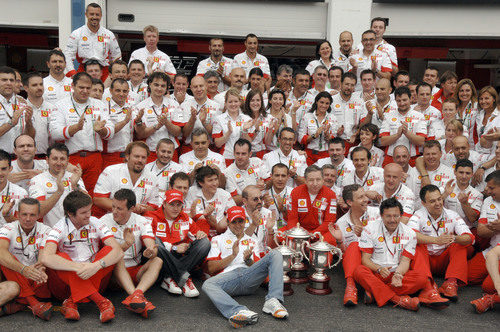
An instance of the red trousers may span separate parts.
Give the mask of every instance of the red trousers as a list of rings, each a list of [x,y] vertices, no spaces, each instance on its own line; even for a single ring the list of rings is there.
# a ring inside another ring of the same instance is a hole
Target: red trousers
[[[491,294],[496,292],[491,276],[489,276],[486,266],[486,262],[483,253],[479,251],[472,259],[468,261],[468,280],[469,284],[477,285],[478,284],[482,284],[482,288],[484,292]]]
[[[343,255],[342,265],[344,270],[345,278],[354,277],[354,272],[357,267],[361,264],[361,255],[362,257],[361,251],[359,248],[359,242],[353,242],[348,246]]]
[[[468,280],[467,275],[468,270],[467,265],[467,247],[454,243],[447,248],[444,252],[439,255],[429,255],[426,245],[417,245],[417,247],[413,265],[415,270],[430,278],[435,274],[442,276],[444,275],[445,279],[454,278],[458,280],[464,285],[466,285]]]
[[[305,149],[305,151],[307,155],[306,161],[308,166],[312,165],[313,164],[320,159],[329,157],[328,151],[322,151],[317,153],[317,154],[312,152],[314,151],[310,149]]]
[[[102,171],[103,162],[102,157],[100,152],[86,152],[85,156],[78,152],[69,156],[69,162],[74,165],[80,164],[82,171],[82,179],[84,183],[86,189],[89,194],[93,197],[93,191],[98,178]]]
[[[69,286],[72,298],[75,303],[79,302],[91,295],[101,290],[101,285],[106,278],[108,281],[114,266],[114,264],[100,270],[90,278],[86,280],[81,279],[75,272],[58,270],[56,273],[59,278],[64,284]],[[105,257],[113,249],[109,246],[105,246],[97,253],[93,262],[95,262]],[[66,259],[71,260],[68,254],[59,252],[58,255]]]
[[[47,283],[38,284],[32,280],[25,277],[19,273],[5,267],[6,266],[1,266],[1,269],[4,275],[7,280],[16,282],[20,288],[20,293],[18,296],[19,299],[25,298],[31,296],[35,296],[39,298],[50,298],[51,296]]]
[[[367,267],[363,265],[359,265],[354,272],[354,280],[358,283],[366,290],[370,292],[374,297],[379,307],[385,305],[390,299],[396,295],[407,295],[415,293],[425,288],[428,280],[424,274],[414,270],[410,270],[403,276],[402,287],[395,287],[391,285],[393,273],[391,273],[385,280],[380,274],[376,274]]]
[[[124,152],[113,152],[111,153],[102,153],[103,167],[102,166],[103,171],[106,167],[113,165],[123,163],[125,162],[124,157]]]

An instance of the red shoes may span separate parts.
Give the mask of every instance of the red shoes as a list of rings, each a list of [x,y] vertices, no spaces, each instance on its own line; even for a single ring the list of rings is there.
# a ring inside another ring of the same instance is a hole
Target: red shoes
[[[35,316],[47,321],[50,319],[52,311],[52,304],[49,302],[38,302],[37,304],[30,308]]]
[[[458,286],[456,281],[445,280],[441,287],[438,290],[440,294],[454,302],[457,302],[458,298],[457,294],[457,290]]]
[[[415,297],[411,297],[406,295],[402,295],[404,296],[399,296],[397,300],[391,300],[395,305],[405,309],[414,311],[418,311],[420,306],[419,303],[419,299]]]
[[[345,291],[344,298],[343,303],[344,301],[344,306],[348,307],[352,307],[357,305],[357,298],[358,300],[357,289],[355,284],[352,280],[351,283],[348,279]]]
[[[435,309],[443,309],[449,306],[450,303],[449,300],[444,298],[439,295],[438,291],[433,288],[429,289],[426,289],[422,290],[418,298],[420,303],[428,307]]]
[[[483,313],[490,309],[494,307],[495,303],[500,303],[500,302],[495,301],[495,298],[496,294],[486,294],[481,298],[477,299],[470,302],[475,309],[478,314]]]
[[[64,301],[61,308],[61,312],[66,319],[69,320],[78,320],[80,319],[80,315],[77,306],[73,301],[71,297]]]
[[[106,323],[116,317],[114,313],[115,309],[113,305],[110,300],[105,298],[105,299],[97,303],[96,303],[100,311],[100,319],[102,323]]]

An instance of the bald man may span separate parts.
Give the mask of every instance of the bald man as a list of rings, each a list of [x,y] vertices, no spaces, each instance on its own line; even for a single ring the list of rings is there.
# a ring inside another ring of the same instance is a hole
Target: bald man
[[[182,129],[182,133],[185,140],[185,143],[182,148],[182,154],[192,150],[191,143],[191,133],[196,128],[202,128],[206,130],[211,138],[213,126],[213,122],[216,116],[221,113],[222,107],[215,101],[209,99],[207,95],[207,85],[205,79],[201,76],[194,76],[191,81],[191,89],[194,98],[183,104],[184,119],[189,119],[186,124]],[[242,69],[240,67],[234,70]]]
[[[229,76],[231,83],[231,87],[233,87],[240,91],[240,95],[242,99],[243,103],[247,92],[243,87],[247,83],[245,69],[238,67],[232,69]],[[218,94],[214,97],[214,101],[215,101],[219,104],[221,109],[225,108],[224,107],[225,101],[225,97],[227,90]]]
[[[452,141],[452,149],[448,152],[443,154],[442,159],[441,158],[442,163],[450,167],[454,168],[457,161],[461,159],[466,159],[470,160],[473,164],[473,172],[476,172],[478,168],[482,163],[486,161],[481,159],[482,155],[475,151],[470,149],[470,145],[467,137],[463,136],[456,136]]]
[[[390,112],[397,111],[397,105],[395,101],[391,100],[390,95],[391,89],[391,85],[389,80],[385,78],[380,78],[377,82],[375,86],[375,93],[376,97],[375,101],[370,100],[366,104],[365,102],[366,108],[365,112],[367,112],[365,123],[372,123],[380,128],[385,115]]]
[[[374,184],[370,191],[366,192],[367,197],[372,201],[371,204],[378,207],[383,200],[394,197],[402,204],[404,213],[401,218],[401,223],[402,221],[405,225],[414,212],[416,196],[411,189],[402,183],[403,175],[404,172],[402,167],[398,164],[394,163],[389,163],[384,168],[384,183]]]
[[[350,70],[351,66],[349,62],[349,57],[352,53],[353,37],[351,32],[347,31],[343,31],[339,36],[339,43],[340,47],[338,52],[334,56],[335,64],[340,67],[346,72]]]

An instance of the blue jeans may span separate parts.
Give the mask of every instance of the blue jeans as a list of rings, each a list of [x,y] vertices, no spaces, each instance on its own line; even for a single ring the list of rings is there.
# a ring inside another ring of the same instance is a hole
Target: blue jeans
[[[280,252],[273,250],[260,260],[249,267],[245,268],[240,268],[211,277],[203,284],[202,289],[208,296],[224,317],[228,318],[235,314],[241,310],[249,310],[244,306],[239,304],[230,296],[247,295],[253,294],[260,285],[266,278],[269,274],[269,288],[268,293],[265,299],[277,298],[283,303],[283,259]]]

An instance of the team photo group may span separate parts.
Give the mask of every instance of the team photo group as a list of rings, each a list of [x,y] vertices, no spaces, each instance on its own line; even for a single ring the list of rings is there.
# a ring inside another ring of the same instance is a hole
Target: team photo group
[[[259,37],[249,32],[242,42],[245,50],[231,58],[224,55],[224,40],[216,36],[208,41],[208,57],[199,62],[193,77],[177,72],[169,56],[157,48],[161,31],[151,24],[143,28],[144,47],[134,50],[126,60],[114,33],[102,26],[102,8],[93,2],[85,8],[86,24],[72,32],[67,43],[47,53],[48,76],[32,71],[22,74],[15,68],[0,66],[0,317],[28,310],[38,319],[48,320],[59,310],[66,320],[80,320],[79,304],[89,302],[97,306],[102,324],[115,319],[115,306],[123,306],[141,317],[154,319],[155,306],[145,294],[157,284],[166,292],[187,297],[207,296],[220,313],[235,328],[257,323],[260,315],[239,303],[237,296],[255,294],[260,287],[267,289],[262,312],[280,320],[293,314],[293,308],[285,307],[286,296],[292,293],[291,283],[308,283],[307,292],[318,295],[330,293],[328,269],[337,264],[343,269],[345,293],[332,298],[350,308],[362,303],[418,311],[421,306],[442,311],[458,302],[462,288],[476,284],[477,295],[470,308],[480,314],[500,303],[500,99],[494,86],[476,86],[471,79],[430,66],[419,76],[399,68],[396,48],[384,40],[387,21],[379,17],[368,22],[357,46],[350,31],[343,31],[335,42],[325,40],[317,44],[315,58],[304,69],[286,64],[273,65],[259,51]],[[110,289],[122,292],[122,303],[113,303],[105,296]]]

